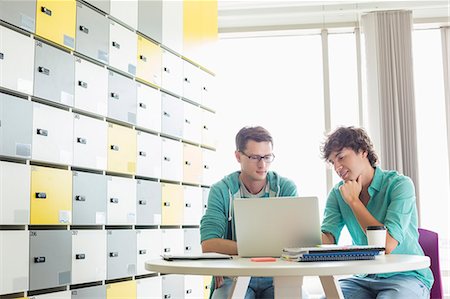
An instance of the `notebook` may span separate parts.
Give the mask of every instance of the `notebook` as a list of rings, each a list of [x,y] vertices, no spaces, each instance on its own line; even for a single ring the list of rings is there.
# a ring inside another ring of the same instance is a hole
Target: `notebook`
[[[283,248],[290,247],[303,247],[314,246],[321,243],[320,219],[319,214],[318,201],[317,197],[279,197],[277,198],[252,198],[236,199],[233,201],[234,209],[236,236],[238,255],[242,257],[280,257],[282,253]]]
[[[375,255],[384,254],[385,248],[374,246],[364,246],[350,245],[351,246],[326,245],[322,246],[299,248],[287,248],[283,249],[282,259],[290,261],[310,262],[319,261],[337,261],[360,260],[366,260],[375,259]]]
[[[229,259],[233,258],[230,255],[217,253],[210,252],[210,253],[193,254],[177,255],[170,255],[166,254],[160,256],[165,260],[169,261],[182,260],[210,260],[225,259]]]

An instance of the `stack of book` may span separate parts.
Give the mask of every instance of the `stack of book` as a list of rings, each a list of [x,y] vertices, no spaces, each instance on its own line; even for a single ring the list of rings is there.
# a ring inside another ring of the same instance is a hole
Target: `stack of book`
[[[281,258],[288,261],[310,262],[321,261],[337,261],[360,260],[366,260],[375,259],[376,255],[384,254],[385,248],[381,247],[364,245],[363,246],[353,245],[344,246],[334,245],[319,245],[315,247],[291,248],[284,248],[282,253]]]

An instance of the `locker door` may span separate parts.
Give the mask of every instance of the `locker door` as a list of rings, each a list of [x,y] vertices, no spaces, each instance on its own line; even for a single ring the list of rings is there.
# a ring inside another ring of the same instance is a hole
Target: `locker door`
[[[149,260],[156,259],[160,259],[161,249],[161,234],[160,230],[154,229],[147,230],[136,230],[137,238],[137,271],[136,275],[141,275],[153,273],[145,269],[145,262]]]
[[[183,225],[200,225],[200,222],[202,214],[202,208],[203,202],[202,193],[202,189],[198,187],[188,186],[183,186],[184,190],[184,220]]]
[[[202,215],[204,215],[208,206],[208,200],[210,189],[208,188],[202,188],[202,196],[203,202]]]
[[[210,147],[215,148],[216,146],[216,138],[215,133],[216,135],[215,124],[215,114],[211,112],[206,110],[202,110],[202,144],[207,146]]]
[[[137,77],[149,83],[153,84],[157,86],[161,86],[162,57],[162,51],[160,47],[156,44],[145,38],[139,35],[137,38],[138,43],[137,48],[138,52],[137,61],[137,70],[136,77]]]
[[[36,3],[36,0],[30,0],[28,1],[0,1],[0,19],[15,26],[23,29],[33,33],[35,32]]]
[[[183,139],[189,141],[199,144],[201,143],[202,124],[201,119],[201,111],[198,107],[184,101],[184,112],[183,135]]]
[[[202,149],[203,172],[202,175],[202,185],[210,186],[214,183],[218,181],[217,176],[213,167],[212,166],[215,159],[215,152],[211,150],[206,149]]]
[[[138,16],[138,1],[136,0],[127,1],[119,0],[111,0],[110,5],[110,15],[131,27],[135,30],[137,28]]]
[[[108,176],[107,183],[107,223],[109,225],[131,225],[136,223],[136,181],[132,179],[112,176]]]
[[[163,254],[180,255],[184,254],[184,234],[182,229],[162,229],[161,231],[162,253]]]
[[[137,37],[135,33],[117,23],[110,21],[110,34],[109,53],[110,57],[109,62],[110,66],[134,76],[136,73],[136,67],[137,59],[136,61],[137,45]]]
[[[163,0],[162,15],[162,44],[179,53],[183,53],[183,1],[173,1]]]
[[[87,282],[102,281],[106,279],[106,231],[100,230],[72,230],[72,284],[87,283]]]
[[[107,171],[130,174],[135,174],[136,164],[136,131],[125,127],[109,123],[108,126],[108,164]]]
[[[5,94],[0,93],[0,155],[9,156],[19,158],[31,158],[32,142],[32,122],[33,120],[32,103],[26,100]]]
[[[201,103],[201,81],[202,83],[201,76],[201,70],[196,66],[187,61],[183,60],[183,97],[192,101],[196,103]]]
[[[182,275],[166,275],[161,278],[162,280],[162,291],[163,295],[162,298],[184,298],[184,276]]]
[[[107,299],[136,299],[136,281],[132,280],[133,281],[127,281],[109,284],[106,287]]]
[[[213,276],[203,276],[203,298],[206,299],[210,298],[211,287],[212,277]]]
[[[62,224],[64,225],[71,224],[72,212],[72,203],[71,199],[72,191],[72,171],[36,166],[31,166],[31,183],[30,206],[30,224],[38,224],[51,225]]]
[[[137,298],[139,299],[158,298],[162,298],[162,287],[161,276],[154,276],[156,277],[152,277],[140,279],[136,280],[137,290]]]
[[[108,111],[108,71],[104,68],[77,57],[75,59],[75,89],[74,107],[78,109],[102,116],[106,116]]]
[[[34,299],[71,299],[71,292],[69,291],[62,291],[60,292],[50,293],[29,297],[27,298]]]
[[[77,289],[71,291],[72,299],[106,299],[106,286],[104,285],[98,285],[100,286],[89,287],[85,288]]]
[[[202,105],[211,109],[215,110],[216,104],[216,99],[214,99],[214,92],[215,88],[214,81],[214,76],[206,72],[201,70],[201,103]]]
[[[181,96],[183,89],[183,81],[182,77],[183,67],[182,60],[177,56],[166,50],[162,50],[162,69],[161,82],[162,88],[175,94]]]
[[[0,295],[21,292],[28,290],[28,267],[29,245],[29,235],[28,231],[0,231]]]
[[[183,168],[183,182],[194,184],[201,184],[202,166],[202,150],[200,147],[187,144],[183,142],[183,161],[184,159]]]
[[[137,126],[141,127],[157,132],[161,132],[161,92],[158,90],[150,87],[143,84],[137,83],[137,123],[136,121]]]
[[[74,90],[74,58],[68,53],[39,41],[35,41],[35,59],[34,82],[34,96],[65,105],[69,106],[73,106]]]
[[[89,0],[85,2],[87,2],[94,6],[100,10],[107,14],[110,14],[110,0]]]
[[[71,232],[67,230],[46,230],[38,231],[34,230],[30,232],[30,242],[29,269],[30,276],[29,285],[29,290],[35,290],[71,284],[71,251],[72,245]]]
[[[73,189],[72,202],[73,216],[72,225],[104,225],[108,222],[106,220],[107,210],[107,177],[100,174],[96,174],[76,171],[73,171]]]
[[[92,118],[78,114],[74,114],[74,133],[73,146],[74,150],[73,159],[73,165],[86,168],[101,170],[105,170],[107,165],[107,123],[104,121]]]
[[[137,88],[136,84],[133,80],[114,72],[110,71],[109,73],[108,94],[108,117],[121,121],[129,123],[134,124],[136,123],[137,101],[136,102],[137,94]]]
[[[28,36],[23,35],[17,32],[2,26],[0,26],[0,86],[13,90],[32,95],[33,91],[34,59],[34,40]]]
[[[174,181],[178,181],[178,182],[182,181],[182,170],[183,172],[182,163],[183,148],[181,142],[176,141],[166,138],[161,138],[162,144],[162,153],[163,159],[162,157],[161,179]]]
[[[136,175],[155,178],[159,178],[161,175],[161,139],[159,136],[137,131],[137,164]]]
[[[161,132],[168,135],[176,137],[182,138],[183,134],[183,125],[184,121],[183,116],[184,116],[183,107],[184,109],[183,103],[181,100],[170,95],[162,92],[162,105],[161,128]]]
[[[162,41],[162,0],[155,0],[151,1],[143,0],[138,0],[138,31],[142,33],[156,41],[156,42],[161,43]]]
[[[67,165],[71,165],[73,161],[73,114],[67,111],[34,102],[33,105],[33,138],[32,159],[38,161],[43,161]]]
[[[75,37],[76,15],[76,1],[74,0],[57,1],[51,0],[37,0],[36,7],[36,34],[53,42],[72,50],[75,48]]]
[[[3,225],[24,225],[29,224],[30,214],[30,190],[31,170],[29,165],[8,162],[0,161],[0,223]]]
[[[197,255],[202,253],[200,238],[200,231],[197,227],[193,229],[184,229],[184,253],[187,254],[193,254]]]
[[[161,225],[181,225],[183,222],[183,206],[184,202],[183,193],[183,186],[171,184],[163,183],[162,186],[162,221]]]
[[[184,278],[184,298],[186,299],[193,298],[191,299],[196,299],[203,298],[203,276],[195,275],[185,275]]]
[[[161,188],[161,184],[157,182],[142,180],[137,180],[137,225],[161,225],[161,203],[162,199]]]
[[[78,2],[77,3],[77,15],[76,38],[76,51],[103,63],[108,64],[109,60],[109,21],[105,16]]]
[[[107,280],[132,276],[136,274],[136,232],[132,230],[107,230]]]

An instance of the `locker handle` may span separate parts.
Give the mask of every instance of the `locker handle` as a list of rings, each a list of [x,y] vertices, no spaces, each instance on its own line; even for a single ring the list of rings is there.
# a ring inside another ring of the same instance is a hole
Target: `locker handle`
[[[188,289],[187,291],[186,289],[186,294],[191,294],[192,293],[192,289]]]
[[[170,117],[170,114],[168,112],[164,111],[163,114],[165,116]]]
[[[205,125],[202,127],[206,130],[209,130],[207,126]]]
[[[207,208],[207,204],[204,204],[204,208],[206,209]]]
[[[76,195],[75,198],[76,201],[84,201],[82,202],[86,201],[86,200],[85,196],[80,195]]]
[[[190,120],[186,119],[185,118],[185,123],[190,124],[191,124]]]
[[[120,44],[114,41],[112,42],[112,46],[118,49],[120,49]]]
[[[44,67],[40,66],[38,68],[38,72],[42,73],[46,75],[50,75],[50,70]]]
[[[146,157],[146,152],[142,151],[139,151],[139,155],[145,157]]]
[[[142,254],[146,254],[146,250],[139,250],[139,254],[142,255]]]
[[[147,106],[143,103],[139,103],[139,107],[140,107],[144,109],[146,109]]]
[[[190,208],[191,207],[191,203],[186,203],[185,206],[186,207]]]
[[[164,157],[164,161],[166,161],[170,162],[170,158],[168,157]]]
[[[34,257],[34,263],[45,263],[46,259],[45,257]]]
[[[44,136],[48,136],[48,130],[43,129],[39,129],[39,127],[37,130],[37,134],[40,135]]]
[[[111,150],[118,151],[119,151],[119,146],[117,145],[111,145],[110,149],[111,147]]]
[[[140,59],[145,62],[147,61],[147,59],[144,55],[140,55]]]
[[[41,12],[42,12],[48,15],[49,16],[51,16],[52,15],[52,11],[49,9],[43,6],[41,6]]]
[[[2,59],[3,61],[4,57],[4,53],[1,53],[0,51],[0,59]]]
[[[110,202],[113,203],[119,203],[119,199],[117,198],[110,198]]]
[[[164,252],[169,252],[172,250],[169,248],[164,248]]]
[[[111,92],[111,97],[115,99],[119,99],[119,94],[117,93]]]
[[[165,72],[170,73],[170,69],[166,67],[163,68],[163,69]]]
[[[208,91],[207,87],[204,86],[203,89],[204,91]]]
[[[118,257],[119,255],[119,253],[117,252],[110,252],[109,255],[111,257]]]
[[[36,192],[35,195],[36,198],[39,199],[46,199],[46,197],[47,197],[45,192]]]
[[[186,245],[185,250],[191,250],[191,246],[187,246]]]
[[[147,203],[147,201],[145,200],[139,200],[139,205],[146,205]]]
[[[191,166],[191,162],[187,161],[185,161],[185,165],[190,166]]]
[[[78,80],[78,84],[80,87],[87,88],[88,86],[88,84],[87,83],[80,80],[79,82]]]
[[[170,294],[167,294],[165,295],[164,296],[165,299],[170,299],[171,297],[171,295]]]
[[[78,260],[86,259],[85,258],[85,254],[76,254],[75,258]]]
[[[184,78],[184,80],[185,82],[190,83],[190,80],[188,78]]]
[[[170,202],[164,202],[164,206],[170,207]]]
[[[81,31],[87,34],[89,33],[89,29],[86,27],[82,25],[79,26],[80,31]]]
[[[83,144],[87,144],[87,139],[81,137],[77,137],[77,143]]]
[[[209,169],[209,166],[208,165],[204,165],[204,169]]]

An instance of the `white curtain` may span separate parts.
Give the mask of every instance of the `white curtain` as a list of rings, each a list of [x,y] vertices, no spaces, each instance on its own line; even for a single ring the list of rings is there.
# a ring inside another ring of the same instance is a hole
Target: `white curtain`
[[[450,155],[450,82],[450,27],[442,27],[441,30],[442,43],[443,63],[444,79],[445,101],[446,112],[447,128],[447,139],[449,154]],[[448,162],[449,160],[449,170],[450,168],[450,156]]]

